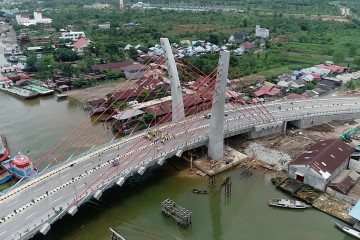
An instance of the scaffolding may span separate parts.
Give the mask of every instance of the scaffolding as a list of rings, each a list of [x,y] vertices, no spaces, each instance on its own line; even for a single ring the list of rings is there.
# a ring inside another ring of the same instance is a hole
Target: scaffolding
[[[173,201],[169,199],[167,199],[162,202],[162,214],[168,217],[172,217],[177,223],[179,225],[185,228],[189,226],[191,223],[191,215],[192,215],[191,211],[188,210],[180,206]]]

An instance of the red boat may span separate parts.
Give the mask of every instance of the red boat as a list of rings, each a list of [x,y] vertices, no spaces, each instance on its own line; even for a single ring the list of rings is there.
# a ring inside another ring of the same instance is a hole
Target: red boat
[[[1,134],[0,145],[0,162],[4,161],[5,160],[9,157],[9,150],[6,138],[3,134]]]

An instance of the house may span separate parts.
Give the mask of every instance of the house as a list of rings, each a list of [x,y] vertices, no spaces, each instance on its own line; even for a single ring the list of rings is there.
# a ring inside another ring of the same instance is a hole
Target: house
[[[61,32],[62,36],[58,38],[63,39],[71,39],[72,41],[76,41],[81,38],[85,38],[86,37],[84,32],[75,32],[71,31],[69,32],[63,32],[62,33]]]
[[[42,13],[40,12],[33,12],[33,17],[32,19],[30,15],[25,15],[17,14],[16,17],[15,17],[18,24],[26,26],[40,24],[50,24],[52,23],[52,19],[44,17],[42,17]]]
[[[260,28],[260,25],[256,25],[255,32],[255,36],[257,37],[264,38],[268,38],[269,36],[269,30],[265,28]]]
[[[99,29],[109,29],[110,27],[110,23],[106,23],[104,24],[100,24],[98,25]]]
[[[138,119],[146,113],[138,109],[128,109],[123,111],[122,111],[112,117],[116,122],[114,126],[114,129],[115,131],[124,130],[126,134],[126,130],[124,129],[124,124],[127,124],[125,125],[126,127],[125,128],[127,128],[135,124],[140,120]]]
[[[300,95],[301,94],[291,93],[289,94],[285,97],[285,99],[290,100],[306,99],[310,97],[309,96],[305,94],[304,93]]]
[[[76,53],[81,54],[88,49],[88,47],[91,42],[89,39],[83,38],[81,38],[73,44],[73,48]]]
[[[136,63],[129,65],[122,68],[126,79],[136,79],[142,76],[144,72],[148,69],[148,67],[142,64]]]
[[[245,41],[247,37],[247,34],[243,31],[242,32],[236,33],[235,33],[229,37],[228,41],[231,43],[236,43],[238,41]]]
[[[314,145],[313,145],[296,159],[289,163],[288,169],[289,177],[298,181],[309,185],[324,192],[326,187],[331,180],[335,178],[340,171],[346,169],[351,155],[355,150],[339,139],[328,139],[326,140],[321,140]]]
[[[358,173],[352,170],[342,170],[328,185],[328,187],[334,190],[343,194],[347,194],[352,187],[356,184],[360,176]]]
[[[281,94],[281,90],[278,88],[271,86],[262,86],[261,88],[254,92],[254,93],[256,97],[263,98],[272,98],[279,97]]]
[[[93,65],[92,64],[91,69],[95,74],[99,74],[100,72],[100,68],[102,68],[110,70],[114,72],[124,72],[123,68],[127,66],[135,64],[135,62],[131,61],[122,61],[124,62],[109,63],[105,64],[101,64]]]
[[[243,43],[239,46],[244,49],[245,49],[246,52],[248,50],[256,47],[256,45],[247,41]]]
[[[321,64],[316,66],[318,68],[329,70],[331,72],[328,74],[339,74],[343,73],[348,70],[348,68],[339,66],[332,64],[329,65],[325,64]]]

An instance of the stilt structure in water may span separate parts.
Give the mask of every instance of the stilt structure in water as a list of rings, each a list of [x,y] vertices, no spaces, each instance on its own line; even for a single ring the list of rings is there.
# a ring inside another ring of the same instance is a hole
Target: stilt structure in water
[[[162,214],[168,217],[172,217],[177,223],[179,225],[185,228],[186,227],[188,227],[191,223],[191,218],[192,214],[191,211],[188,210],[180,206],[173,201],[169,199],[167,199],[162,202]]]

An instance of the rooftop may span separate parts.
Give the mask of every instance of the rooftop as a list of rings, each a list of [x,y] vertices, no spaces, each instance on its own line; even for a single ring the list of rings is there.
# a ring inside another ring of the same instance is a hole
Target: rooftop
[[[350,156],[355,150],[346,144],[342,140],[336,139],[329,139],[325,140],[321,140],[314,145],[313,145],[306,151],[296,159],[292,161],[289,165],[308,165],[325,179],[327,179],[343,164],[347,161]]]

